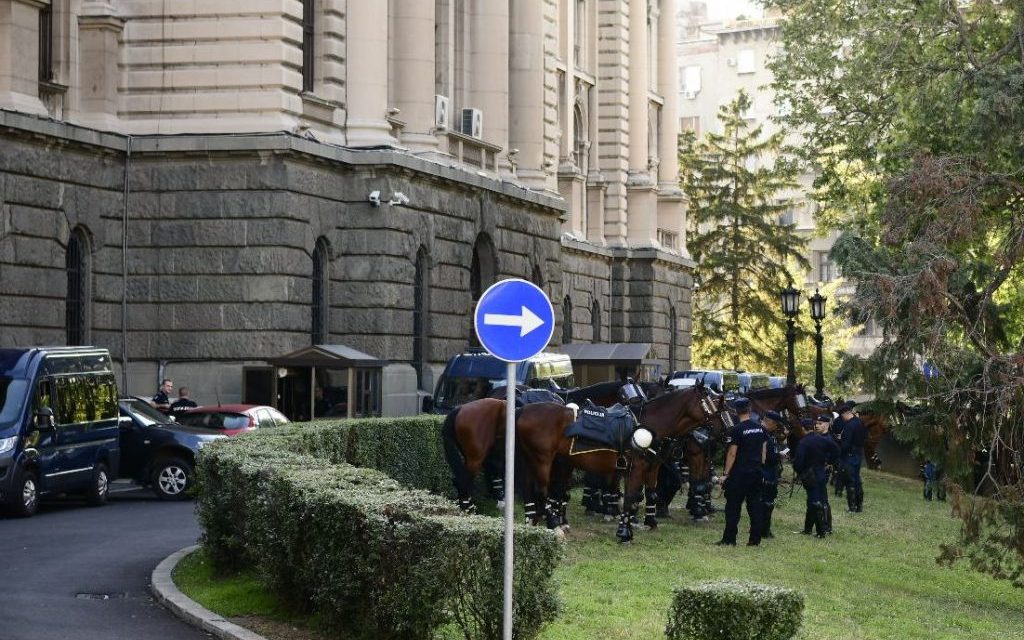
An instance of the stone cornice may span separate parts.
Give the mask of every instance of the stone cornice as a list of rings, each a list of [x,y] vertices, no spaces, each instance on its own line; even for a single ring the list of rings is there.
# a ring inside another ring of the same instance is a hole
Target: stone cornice
[[[404,151],[388,148],[361,150],[326,144],[282,132],[244,134],[146,135],[132,136],[132,155],[278,152],[299,154],[356,167],[391,166],[485,190],[514,200],[526,202],[539,208],[548,209],[551,215],[560,216],[565,212],[565,201],[557,196],[532,190],[510,181],[491,178],[427,160]],[[62,142],[124,153],[127,147],[127,136],[0,109],[0,132],[5,129],[17,134],[55,139]]]
[[[604,247],[563,235],[560,240],[563,250],[599,257],[606,260],[624,259],[629,260],[647,260],[662,263],[676,268],[691,269],[695,268],[696,263],[691,259],[659,249],[653,248]]]

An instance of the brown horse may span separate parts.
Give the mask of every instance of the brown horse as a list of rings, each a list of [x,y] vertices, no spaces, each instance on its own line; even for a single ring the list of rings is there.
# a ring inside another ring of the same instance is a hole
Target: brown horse
[[[458,407],[445,418],[442,428],[442,438],[445,456],[451,470],[460,508],[469,511],[475,509],[472,499],[472,485],[477,474],[486,467],[493,483],[492,488],[503,487],[500,477],[504,465],[500,447],[495,447],[496,443],[504,440],[506,419],[506,401],[493,398],[484,398],[469,402]],[[498,500],[505,498],[503,494],[495,496]]]
[[[633,539],[632,520],[640,500],[646,494],[653,513],[657,472],[660,462],[656,456],[628,449],[621,455],[615,451],[601,450],[585,453],[572,452],[573,440],[564,434],[570,423],[552,412],[545,416],[540,415],[543,404],[525,406],[517,419],[517,437],[525,458],[530,462],[538,498],[548,493],[549,484],[554,497],[547,500],[549,528],[556,526],[562,521],[555,511],[561,503],[566,501],[572,469],[576,468],[608,476],[618,477],[621,472],[626,478],[625,500],[617,535],[622,543]],[[722,404],[717,405],[707,389],[701,385],[686,390],[668,393],[645,404],[641,412],[640,425],[653,433],[655,446],[669,439],[685,437],[693,430],[716,419],[721,424]],[[549,459],[553,465],[546,469],[535,465],[545,465]],[[625,472],[621,469],[620,460],[625,462]]]

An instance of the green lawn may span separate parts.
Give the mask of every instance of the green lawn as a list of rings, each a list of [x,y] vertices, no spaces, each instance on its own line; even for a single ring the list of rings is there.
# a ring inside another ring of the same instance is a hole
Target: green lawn
[[[805,593],[805,619],[799,638],[814,639],[1024,639],[1024,591],[961,567],[942,569],[934,561],[940,543],[954,541],[959,525],[949,514],[949,504],[922,501],[919,482],[888,475],[866,472],[865,513],[848,515],[835,501],[835,535],[823,541],[792,533],[803,525],[803,491],[798,489],[790,499],[785,490],[775,514],[776,537],[757,548],[720,548],[711,544],[721,537],[723,515],[719,514],[708,524],[693,525],[681,510],[656,532],[639,531],[633,545],[621,546],[614,540],[614,524],[587,517],[574,507],[566,561],[556,574],[564,604],[561,617],[541,634],[542,640],[649,639],[662,636],[673,584],[725,577],[735,577],[791,587]],[[296,617],[283,610],[261,591],[251,575],[215,581],[200,556],[195,555],[184,562],[174,576],[181,589],[211,609],[225,616],[259,615],[296,625]],[[740,542],[745,541],[746,516],[740,529]]]

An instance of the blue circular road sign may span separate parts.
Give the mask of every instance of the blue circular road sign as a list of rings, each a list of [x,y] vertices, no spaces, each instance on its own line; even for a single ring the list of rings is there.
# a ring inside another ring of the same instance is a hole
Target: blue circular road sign
[[[474,315],[474,326],[481,344],[495,357],[508,362],[517,362],[526,360],[541,352],[548,344],[554,332],[554,311],[550,301],[542,289],[525,280],[513,278],[500,281],[489,287],[478,302]]]

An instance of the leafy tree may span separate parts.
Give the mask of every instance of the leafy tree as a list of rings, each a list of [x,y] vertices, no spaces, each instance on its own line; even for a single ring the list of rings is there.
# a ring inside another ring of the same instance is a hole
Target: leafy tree
[[[943,463],[947,472],[969,492],[984,493],[995,500],[963,497],[955,506],[964,523],[960,546],[945,549],[944,560],[967,557],[974,567],[1024,586],[1024,482],[1021,475],[1024,433],[1024,281],[1020,260],[1024,251],[1024,0],[935,0],[766,0],[767,5],[783,10],[783,50],[773,63],[777,93],[793,107],[787,122],[805,137],[804,159],[818,165],[817,198],[825,204],[823,222],[845,230],[833,250],[834,259],[858,288],[849,310],[858,321],[872,315],[885,330],[882,346],[867,361],[847,363],[845,372],[862,380],[894,414],[897,435],[914,443],[919,452]],[[922,404],[921,411],[895,411],[903,398]],[[937,377],[922,376],[923,363],[935,365]]]
[[[690,200],[688,248],[699,266],[693,304],[694,354],[703,366],[772,371],[785,360],[784,345],[762,339],[780,322],[778,292],[793,279],[787,266],[791,263],[805,270],[809,265],[803,253],[805,242],[790,225],[779,225],[778,216],[790,206],[777,197],[796,186],[797,169],[783,146],[783,132],[764,137],[761,125],[754,125],[744,116],[751,106],[750,97],[742,90],[735,99],[718,111],[723,133],[710,132],[699,142],[691,135],[685,138],[680,157],[683,188]]]

